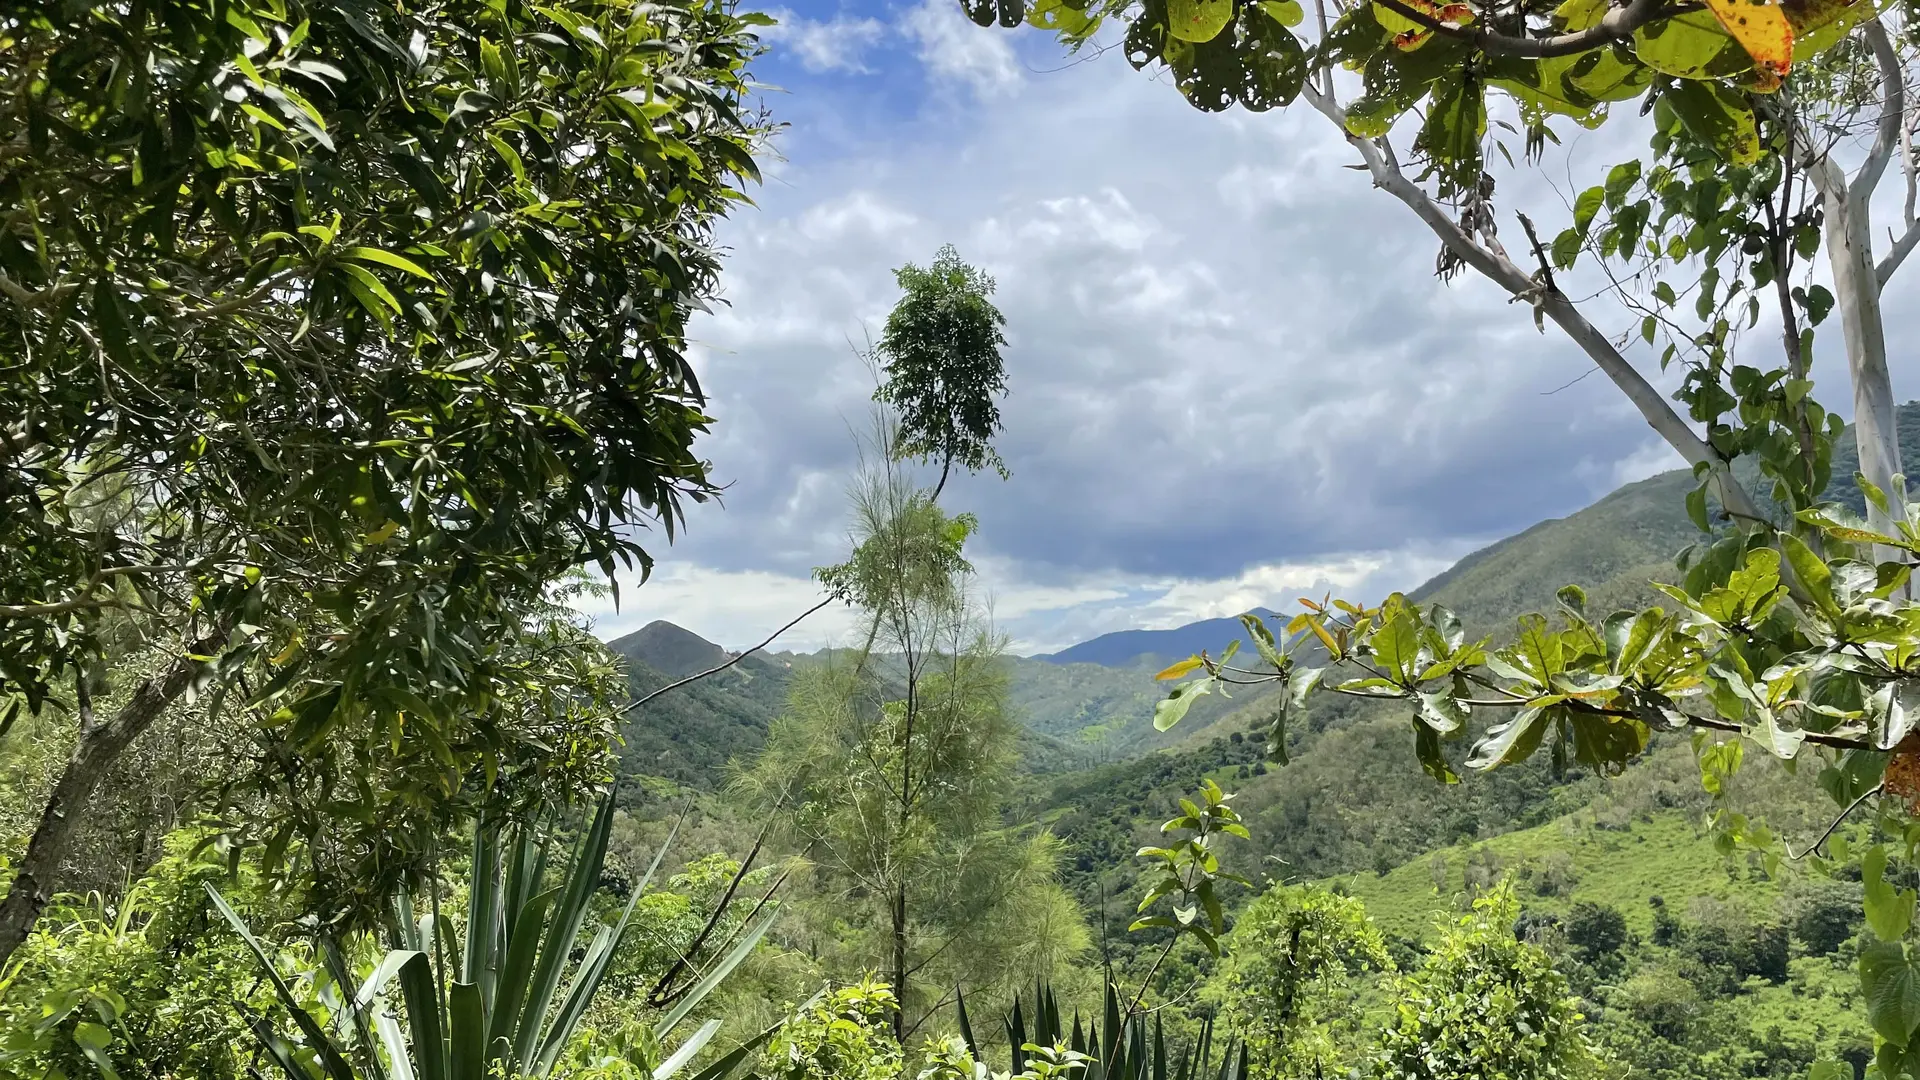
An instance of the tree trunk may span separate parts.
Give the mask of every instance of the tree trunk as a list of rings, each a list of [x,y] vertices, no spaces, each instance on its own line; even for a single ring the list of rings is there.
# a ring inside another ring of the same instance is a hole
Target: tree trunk
[[[1854,420],[1860,472],[1891,499],[1898,499],[1891,478],[1902,471],[1894,399],[1888,370],[1878,282],[1873,259],[1868,208],[1854,201],[1844,182],[1820,184],[1837,311],[1841,320],[1853,390]],[[1877,531],[1893,534],[1892,517],[1868,503],[1867,520]]]
[[[892,983],[897,1005],[894,1021],[894,1034],[897,1041],[904,1041],[906,1030],[905,1012],[907,1005],[907,903],[906,886],[904,882],[897,885],[892,900],[893,966]]]
[[[161,675],[145,680],[112,719],[104,723],[85,722],[63,772],[52,791],[4,901],[0,901],[0,968],[4,965],[33,928],[49,899],[58,889],[60,868],[71,840],[98,785],[127,747],[191,686],[205,668],[205,661],[195,658],[212,654],[225,642],[223,631],[195,643]]]

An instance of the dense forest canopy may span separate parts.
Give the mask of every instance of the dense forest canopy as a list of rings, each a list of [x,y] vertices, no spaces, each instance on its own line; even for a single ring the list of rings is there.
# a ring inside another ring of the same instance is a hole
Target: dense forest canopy
[[[1202,113],[1311,108],[1364,174],[1441,242],[1436,288],[1469,269],[1574,343],[1686,464],[1476,552],[1417,589],[1376,597],[1280,597],[1243,615],[1016,658],[995,626],[967,479],[1016,484],[999,446],[1020,369],[996,278],[950,245],[892,270],[897,298],[865,351],[874,420],[846,486],[848,536],[810,605],[756,646],[728,650],[665,620],[603,643],[581,609],[646,577],[723,478],[701,454],[723,415],[695,377],[692,319],[725,297],[722,219],[745,208],[780,127],[754,74],[779,23],[727,1],[68,0],[0,6],[0,869],[0,1063],[9,1075],[359,1080],[845,1078],[1580,1078],[1895,1080],[1920,1076],[1919,813],[1920,507],[1900,464],[1920,452],[1920,405],[1894,406],[1884,292],[1917,240],[1913,5],[1857,0],[1440,3],[1397,0],[961,0],[983,35],[1024,27],[1163,76]],[[1555,141],[1638,110],[1647,151],[1582,181],[1562,221],[1536,220],[1493,196]],[[1678,387],[1669,398],[1593,320],[1624,311]],[[835,649],[772,651],[781,634],[830,606],[856,631]],[[1845,375],[1815,385],[1813,352],[1832,343]]]

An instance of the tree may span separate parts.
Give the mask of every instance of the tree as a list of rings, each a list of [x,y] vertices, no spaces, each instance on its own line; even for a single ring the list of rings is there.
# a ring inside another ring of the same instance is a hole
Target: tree
[[[1542,950],[1516,939],[1510,930],[1519,908],[1506,884],[1476,902],[1474,911],[1449,927],[1421,970],[1405,979],[1395,990],[1397,1022],[1383,1034],[1367,1075],[1384,1080],[1477,1080],[1484,1077],[1524,1077],[1557,1080],[1604,1075],[1565,983]]]
[[[102,774],[173,700],[235,701],[286,739],[273,771],[329,786],[373,822],[481,782],[528,737],[500,707],[500,641],[523,625],[549,585],[575,566],[649,565],[634,528],[675,525],[683,502],[712,491],[690,441],[709,423],[681,345],[687,313],[714,289],[713,220],[738,200],[763,123],[740,108],[756,19],[709,0],[679,0],[642,9],[595,0],[531,8],[458,0],[404,9],[331,0],[13,7],[0,14],[1,149],[0,346],[13,364],[0,398],[0,728],[21,709],[68,708],[80,731],[0,911],[0,960],[14,949],[55,887],[67,842]],[[89,689],[112,646],[129,638],[169,656],[111,715],[95,715]],[[360,783],[349,763],[378,757],[391,767],[380,789]]]
[[[850,561],[817,572],[832,593],[847,600],[869,623],[869,648],[795,673],[787,711],[774,723],[761,757],[743,778],[743,788],[766,813],[783,813],[793,840],[819,866],[833,915],[866,932],[850,965],[884,971],[899,1005],[893,1020],[896,1041],[902,1041],[939,1005],[915,986],[995,985],[1022,972],[1034,927],[1024,925],[1019,910],[1052,909],[1054,842],[1045,834],[1025,836],[1002,825],[1017,727],[1009,711],[1001,646],[980,626],[966,589],[970,568],[961,551],[975,524],[970,515],[949,516],[900,472],[894,454],[884,453],[854,487],[855,545]]]
[[[1352,977],[1369,972],[1391,972],[1394,968],[1383,937],[1360,901],[1319,887],[1275,885],[1241,912],[1224,944],[1226,957],[1208,993],[1217,997],[1230,1024],[1246,1042],[1260,1074],[1276,1077],[1344,1075],[1358,1059],[1349,1054],[1359,1040]]]
[[[910,263],[894,271],[903,295],[890,313],[876,350],[886,377],[873,398],[899,411],[900,434],[894,452],[904,458],[940,462],[940,476],[931,495],[937,501],[955,462],[973,473],[991,465],[1005,478],[1006,470],[990,442],[1002,429],[996,397],[1005,394],[1007,381],[1000,349],[1007,343],[1001,331],[1005,319],[989,299],[995,286],[992,278],[961,260],[952,245],[946,245],[926,269]]]

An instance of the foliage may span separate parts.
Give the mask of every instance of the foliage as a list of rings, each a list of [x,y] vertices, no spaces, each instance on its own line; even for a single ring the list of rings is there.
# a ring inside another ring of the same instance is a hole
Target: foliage
[[[407,813],[518,757],[542,733],[517,731],[511,694],[526,659],[502,653],[549,585],[580,564],[648,566],[635,527],[675,524],[682,503],[712,491],[690,442],[708,423],[682,344],[687,314],[715,289],[714,221],[740,198],[764,124],[741,110],[756,18],[701,0],[645,6],[587,0],[533,8],[457,0],[407,8],[330,2],[9,7],[0,18],[8,144],[0,163],[6,242],[0,244],[0,339],[17,364],[1,385],[0,710],[44,707],[126,627],[175,658],[123,711],[86,727],[95,750],[67,788],[83,792],[170,699],[240,685],[290,757],[261,773],[312,779],[377,824],[359,839],[409,838]],[[0,921],[0,953],[9,950],[50,888],[73,807],[50,807]],[[379,784],[353,782],[371,759],[387,763]]]
[[[989,298],[995,287],[991,277],[962,261],[951,245],[943,246],[925,269],[910,263],[894,271],[903,295],[889,314],[877,350],[886,378],[873,397],[899,411],[900,437],[893,450],[898,457],[940,462],[941,474],[931,496],[937,498],[954,463],[973,473],[991,465],[1003,478],[1008,474],[990,440],[1002,430],[996,398],[1005,394],[1007,381],[1000,349],[1006,342],[1001,330],[1005,320]]]
[[[1584,1033],[1581,1015],[1567,994],[1565,982],[1540,950],[1514,938],[1510,928],[1519,909],[1509,887],[1477,900],[1474,911],[1449,930],[1421,970],[1405,979],[1395,990],[1398,1018],[1369,1068],[1369,1076],[1438,1080],[1492,1077],[1564,1078],[1601,1075],[1599,1063]]]
[[[902,1075],[902,1052],[889,1027],[897,1005],[890,987],[869,977],[856,984],[828,992],[800,1010],[788,1021],[764,1053],[772,1080],[894,1080]]]
[[[1169,1044],[1157,1013],[1149,1033],[1146,1017],[1125,1006],[1119,988],[1110,982],[1105,985],[1103,1012],[1085,1025],[1077,1012],[1072,1015],[1070,1028],[1050,986],[1036,985],[1030,1003],[1017,996],[1004,1022],[1009,1072],[990,1071],[984,1045],[974,1034],[962,998],[958,1007],[959,1036],[930,1042],[924,1052],[930,1064],[919,1080],[1043,1080],[1055,1077],[1081,1077],[1109,1080],[1244,1080],[1249,1076],[1245,1046],[1228,1040],[1220,1044],[1216,1061],[1212,1020],[1203,1021],[1186,1047]]]
[[[1248,1045],[1254,1067],[1265,1077],[1342,1075],[1358,1063],[1355,1051],[1362,1041],[1355,1018],[1353,975],[1394,970],[1383,938],[1359,900],[1311,886],[1272,886],[1240,913],[1224,943],[1226,958],[1208,992],[1220,1002],[1225,1021]]]
[[[61,897],[14,956],[0,985],[0,1073],[23,1076],[190,1076],[216,1080],[236,1080],[244,1074],[251,1037],[235,1003],[258,1011],[274,1007],[273,991],[260,983],[257,964],[238,942],[208,934],[215,916],[203,886],[226,875],[225,867],[208,853],[192,854],[194,836],[182,832],[169,840],[170,852],[122,896]],[[273,915],[298,898],[274,894],[249,877],[232,891],[250,911]],[[311,987],[295,991],[312,1007]]]
[[[741,786],[759,811],[782,821],[795,848],[810,852],[835,921],[847,924],[848,968],[885,971],[901,1008],[895,1015],[896,1039],[917,1027],[937,1003],[913,985],[983,987],[1020,975],[1048,977],[1057,954],[1033,934],[1066,932],[1069,946],[1086,940],[1076,921],[1056,918],[1064,906],[1052,878],[1056,844],[1046,834],[1026,835],[1003,821],[1017,727],[1007,708],[1007,684],[1000,643],[983,630],[965,588],[970,568],[961,550],[975,523],[969,515],[949,516],[901,474],[893,454],[886,454],[854,487],[855,545],[848,562],[816,572],[824,584],[858,610],[868,629],[868,645],[850,657],[834,656],[793,673],[788,707]],[[882,447],[896,445],[890,430],[883,428]]]
[[[1233,798],[1210,779],[1202,781],[1198,802],[1181,799],[1181,814],[1161,825],[1162,835],[1185,834],[1166,847],[1143,847],[1137,855],[1149,861],[1148,886],[1136,910],[1143,914],[1128,929],[1159,928],[1170,932],[1168,950],[1182,934],[1196,938],[1214,957],[1220,955],[1219,938],[1227,924],[1218,886],[1228,882],[1249,885],[1245,878],[1221,871],[1216,845],[1225,836],[1249,837],[1248,831],[1228,802]],[[1169,914],[1146,914],[1163,899],[1168,901]]]
[[[292,1042],[262,1017],[252,1023],[270,1057],[290,1080],[379,1078],[391,1075],[457,1079],[487,1067],[526,1077],[547,1077],[573,1042],[581,1020],[599,988],[653,870],[635,886],[616,923],[599,926],[584,949],[578,944],[601,874],[614,808],[610,795],[600,806],[551,888],[546,881],[549,841],[483,821],[474,830],[464,942],[438,920],[437,890],[429,912],[416,920],[413,902],[403,895],[396,902],[388,932],[396,943],[357,985],[338,941],[322,940],[328,975],[340,993],[329,1011],[340,1015],[331,1024],[296,1000],[271,959],[238,914],[208,885],[215,904],[256,956],[300,1033]],[[665,1012],[642,1047],[659,1046],[761,939],[769,923],[764,918]],[[721,1023],[711,1019],[663,1061],[651,1065],[656,1080],[676,1074],[713,1038]],[[737,1068],[771,1029],[701,1071],[695,1080],[719,1080]],[[391,982],[405,1001],[406,1030],[379,1001]],[[345,1044],[336,1041],[339,1028],[350,1023],[355,1038]]]

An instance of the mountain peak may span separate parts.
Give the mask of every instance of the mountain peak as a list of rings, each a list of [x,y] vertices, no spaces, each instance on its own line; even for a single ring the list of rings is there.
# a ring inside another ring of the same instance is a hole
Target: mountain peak
[[[618,654],[640,662],[670,678],[678,678],[714,667],[725,662],[731,655],[728,651],[690,631],[666,620],[655,620],[639,630],[608,642],[608,647]]]
[[[1246,637],[1245,628],[1236,616],[1201,621],[1166,630],[1126,630],[1106,634],[1055,653],[1032,658],[1056,664],[1089,663],[1112,667],[1128,666],[1146,657],[1169,659],[1183,658],[1205,650],[1216,653],[1233,639]],[[1266,618],[1276,614],[1267,608],[1254,608],[1251,613]]]

